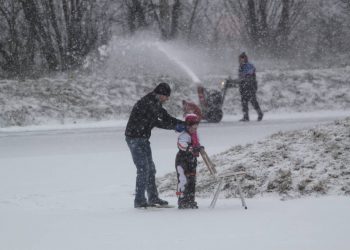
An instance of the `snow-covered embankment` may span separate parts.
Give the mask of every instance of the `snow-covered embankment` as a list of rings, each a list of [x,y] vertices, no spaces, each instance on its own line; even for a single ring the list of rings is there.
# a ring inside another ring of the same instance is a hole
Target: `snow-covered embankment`
[[[336,121],[331,124],[318,126],[311,129],[276,133],[257,143],[234,147],[222,153],[213,156],[212,160],[216,165],[219,173],[238,171],[245,171],[246,175],[242,180],[242,188],[246,196],[251,197],[258,195],[278,194],[283,197],[298,197],[308,195],[350,195],[350,117],[344,120]],[[197,195],[205,197],[210,196],[217,184],[210,175],[202,161],[200,161],[197,183]],[[160,191],[172,195],[176,187],[176,179],[175,174],[169,174],[159,179]],[[226,197],[235,196],[235,183],[228,179],[223,187]]]

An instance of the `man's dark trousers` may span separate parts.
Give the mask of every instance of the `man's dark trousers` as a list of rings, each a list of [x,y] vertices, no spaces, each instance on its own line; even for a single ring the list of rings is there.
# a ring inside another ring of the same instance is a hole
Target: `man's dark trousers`
[[[126,137],[126,141],[128,145],[132,155],[133,161],[137,169],[136,185],[135,204],[139,203],[146,202],[145,191],[147,191],[148,199],[149,201],[158,198],[158,193],[156,185],[155,178],[156,171],[154,161],[153,163],[152,153],[149,140],[145,138],[136,138]]]
[[[252,81],[243,81],[240,86],[240,90],[242,107],[244,118],[249,119],[249,109],[248,104],[250,101],[253,107],[257,112],[261,116],[262,112],[256,97],[257,87],[257,83]]]

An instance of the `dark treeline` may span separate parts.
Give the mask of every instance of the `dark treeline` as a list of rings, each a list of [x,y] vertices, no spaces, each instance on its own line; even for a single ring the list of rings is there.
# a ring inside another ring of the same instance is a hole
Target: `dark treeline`
[[[87,54],[92,50],[100,43],[105,42],[107,26],[106,17],[103,12],[104,5],[98,5],[97,1],[91,0],[0,0],[0,23],[2,31],[0,35],[0,65],[2,70],[12,75],[29,75],[37,69],[44,69],[48,71],[65,70],[76,67],[81,64]]]
[[[4,72],[8,76],[27,76],[44,72],[69,70],[80,66],[88,54],[109,41],[112,35],[123,37],[132,35],[140,31],[151,31],[164,40],[180,39],[195,44],[200,44],[213,48],[229,47],[249,49],[261,55],[266,55],[282,58],[301,54],[318,58],[327,54],[342,53],[350,50],[349,44],[350,32],[349,22],[350,12],[350,0],[238,0],[222,0],[218,1],[202,0],[58,0],[0,0],[0,72]]]

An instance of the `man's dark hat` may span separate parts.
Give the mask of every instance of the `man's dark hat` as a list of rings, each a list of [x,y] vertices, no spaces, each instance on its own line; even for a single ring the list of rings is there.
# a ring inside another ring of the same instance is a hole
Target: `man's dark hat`
[[[239,58],[247,58],[247,54],[244,52],[242,52],[239,56]]]
[[[171,88],[170,87],[167,83],[163,82],[159,84],[158,85],[153,91],[156,95],[157,94],[166,96],[170,96],[171,92]]]

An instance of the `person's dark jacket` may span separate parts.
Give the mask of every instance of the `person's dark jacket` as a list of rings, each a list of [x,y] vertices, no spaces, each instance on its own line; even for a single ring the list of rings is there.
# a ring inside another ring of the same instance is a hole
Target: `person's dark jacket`
[[[151,92],[139,100],[134,106],[131,112],[126,128],[125,132],[125,136],[133,138],[145,138],[149,139],[151,135],[151,130],[155,127],[166,129],[175,129],[177,124],[184,124],[184,122],[173,117],[169,115],[165,109],[163,108],[161,103],[155,93]]]
[[[252,64],[248,62],[239,66],[239,79],[240,83],[239,88],[240,86],[240,92],[243,93],[252,91],[255,92],[257,91],[257,85],[256,74],[255,72],[256,70],[253,64]]]

